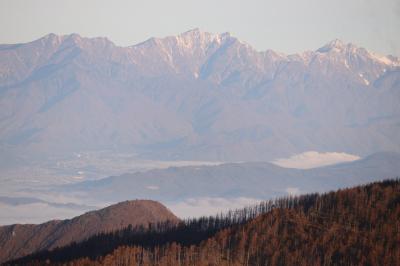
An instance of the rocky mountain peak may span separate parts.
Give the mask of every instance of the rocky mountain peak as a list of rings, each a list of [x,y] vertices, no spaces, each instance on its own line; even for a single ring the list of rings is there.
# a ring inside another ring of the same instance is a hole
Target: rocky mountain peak
[[[372,52],[364,48],[351,43],[346,43],[343,41],[338,39],[334,39],[316,51],[318,53],[338,57],[338,56],[343,57],[350,59],[358,57],[359,58],[378,64],[390,66],[396,66],[400,65],[399,63],[399,59],[393,56],[384,56],[377,53]]]
[[[324,53],[332,51],[341,51],[345,49],[348,45],[346,43],[339,39],[335,39],[329,42],[325,45],[317,50],[319,52]],[[350,43],[349,45],[351,45]]]

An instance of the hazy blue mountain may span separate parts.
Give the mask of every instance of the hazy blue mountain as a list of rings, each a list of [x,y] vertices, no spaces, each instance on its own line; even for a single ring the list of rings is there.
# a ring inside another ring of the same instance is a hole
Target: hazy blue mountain
[[[363,48],[335,40],[317,50],[291,55],[270,51],[260,52],[227,33],[211,34],[196,29],[177,36],[154,38],[130,47],[118,47],[105,38],[84,38],[76,34],[61,36],[51,34],[30,43],[0,45],[0,156],[8,159],[6,165],[22,163],[21,159],[37,159],[83,151],[104,150],[133,153],[145,158],[236,161],[263,161],[309,150],[346,152],[363,156],[383,150],[400,151],[400,60],[391,56],[379,56]]]
[[[385,179],[400,177],[400,153],[384,152],[386,153],[377,153],[357,161],[329,166],[304,170],[279,167],[273,164],[260,162],[248,163],[233,163],[214,166],[178,167],[117,176],[94,181],[88,181],[66,186],[58,187],[57,190],[64,193],[72,192],[77,193],[91,199],[116,202],[124,199],[149,198],[164,202],[180,201],[189,198],[214,197],[225,198],[235,198],[244,197],[264,199],[287,195],[292,192],[300,193],[323,192]]]
[[[57,203],[45,201],[37,198],[27,197],[12,197],[0,196],[0,204],[3,204],[11,206],[27,205],[29,204],[40,203],[47,204],[53,207],[62,208],[74,209],[75,210],[84,211],[89,210],[95,208],[94,206],[90,206],[71,203]]]

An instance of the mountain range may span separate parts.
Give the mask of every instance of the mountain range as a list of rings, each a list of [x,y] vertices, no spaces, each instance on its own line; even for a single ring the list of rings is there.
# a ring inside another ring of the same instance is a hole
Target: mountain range
[[[353,44],[335,40],[316,50],[289,55],[269,50],[260,52],[228,33],[214,34],[195,29],[176,36],[150,39],[142,43],[127,47],[119,47],[106,38],[85,38],[75,34],[61,36],[52,34],[28,43],[0,45],[0,163],[2,167],[83,151],[96,151],[127,152],[144,158],[170,160],[266,161],[310,150],[323,151],[339,151],[364,156],[381,151],[400,151],[400,60],[393,56],[381,56]]]

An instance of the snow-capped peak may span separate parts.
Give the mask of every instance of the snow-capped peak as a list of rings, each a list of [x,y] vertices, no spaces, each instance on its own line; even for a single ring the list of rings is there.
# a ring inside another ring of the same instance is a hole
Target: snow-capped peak
[[[194,53],[199,50],[203,51],[207,50],[210,46],[217,47],[223,44],[227,40],[232,36],[228,33],[217,34],[201,31],[198,27],[175,36],[169,36],[162,38],[152,38],[142,43],[133,46],[133,48],[145,47],[154,46],[161,46],[165,48],[171,48],[173,47],[179,50]]]
[[[365,48],[359,47],[351,43],[346,43],[338,39],[335,39],[317,50],[316,52],[330,57],[332,56],[336,58],[338,57],[342,57],[349,60],[354,60],[354,57],[362,58],[365,60],[370,60],[379,64],[383,64],[389,66],[400,66],[400,62],[398,58],[391,56],[385,56],[369,51]]]
[[[335,39],[333,40],[326,45],[330,47],[330,48],[343,49],[346,45],[342,40],[338,39]]]
[[[327,53],[332,51],[337,52],[343,51],[348,48],[354,48],[356,47],[352,44],[351,43],[347,44],[341,40],[337,39],[334,39],[322,47],[317,50],[317,52],[323,53]]]
[[[209,46],[211,45],[215,45],[220,46],[223,42],[231,37],[230,33],[228,33],[216,34],[202,31],[198,28],[195,28],[195,29],[185,32],[175,37],[178,43],[178,45],[184,46],[186,48],[192,49],[197,47],[198,48],[205,49]]]
[[[370,52],[369,53],[372,59],[386,65],[391,66],[400,66],[400,62],[399,58],[398,58],[391,56],[383,56],[376,53]]]

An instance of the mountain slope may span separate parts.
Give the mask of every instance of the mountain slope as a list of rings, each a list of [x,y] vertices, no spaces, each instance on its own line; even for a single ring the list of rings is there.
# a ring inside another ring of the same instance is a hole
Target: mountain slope
[[[98,236],[76,246],[71,246],[52,252],[44,252],[9,263],[12,265],[41,265],[46,261],[54,265],[398,265],[400,257],[398,233],[400,209],[400,180],[388,180],[320,195],[312,194],[266,202],[252,207],[209,218],[204,217],[169,229],[155,230],[137,234],[134,230]]]
[[[134,46],[118,47],[105,38],[84,38],[76,34],[61,36],[51,34],[33,42],[14,45],[0,45],[0,154],[14,154],[16,164],[23,158],[36,160],[83,151],[96,151],[125,152],[152,159],[186,159],[232,161],[269,160],[310,150],[325,151],[341,151],[354,154],[365,155],[384,150],[400,151],[399,71],[400,61],[394,57],[377,55],[363,48],[336,40],[315,51],[286,55],[272,51],[259,52],[228,33],[212,34],[195,29],[176,36],[150,39]]]
[[[0,262],[19,257],[44,249],[52,249],[56,247],[61,247],[73,242],[79,242],[99,233],[113,231],[124,228],[130,225],[134,226],[138,225],[142,225],[146,226],[150,223],[155,223],[169,220],[176,223],[179,219],[165,207],[158,202],[146,200],[135,200],[122,202],[103,209],[87,213],[69,220],[58,220],[36,225],[18,225],[0,226]]]

